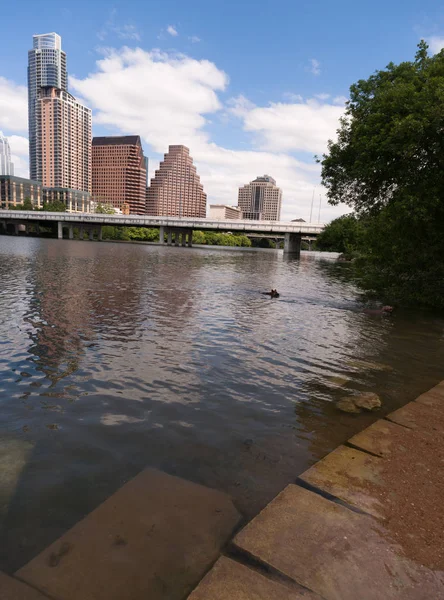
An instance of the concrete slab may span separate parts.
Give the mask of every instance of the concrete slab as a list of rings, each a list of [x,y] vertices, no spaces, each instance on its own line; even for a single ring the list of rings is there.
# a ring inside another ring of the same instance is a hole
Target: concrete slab
[[[369,482],[377,485],[382,467],[382,460],[361,451],[341,446],[312,467],[300,475],[300,479],[372,515],[382,518],[382,514],[379,501],[375,494],[368,491],[367,487]]]
[[[33,589],[24,583],[17,580],[1,572],[0,573],[0,600],[48,600],[48,597]]]
[[[234,542],[239,548],[329,600],[444,600],[444,572],[434,572],[406,558],[400,548],[390,540],[382,526],[372,517],[354,512],[295,485],[290,485],[236,536]]]
[[[226,543],[241,518],[227,495],[148,468],[125,485],[90,514],[33,560],[18,571],[16,576],[56,600],[166,600],[182,599],[191,591],[218,557],[222,546]]]
[[[422,401],[416,400],[393,412],[387,415],[386,419],[403,426],[412,429],[417,429],[431,433],[444,435],[444,410],[440,407],[433,406]]]
[[[226,557],[221,557],[187,600],[307,600],[322,600],[318,595],[309,591],[290,589],[279,583],[271,580],[245,566]]]
[[[432,407],[437,408],[444,409],[444,382],[442,382],[436,386],[418,397],[415,401]]]
[[[384,419],[380,419],[364,430],[348,440],[350,444],[362,450],[376,455],[380,457],[386,457],[391,456],[394,451],[399,451],[398,436],[401,433],[405,435],[409,435],[410,431],[406,431],[406,429],[394,423]]]

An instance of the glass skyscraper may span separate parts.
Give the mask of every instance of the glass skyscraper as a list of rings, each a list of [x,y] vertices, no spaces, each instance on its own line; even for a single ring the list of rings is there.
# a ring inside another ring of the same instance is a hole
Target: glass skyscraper
[[[3,136],[3,134],[0,130],[0,175],[14,175],[14,168],[13,164],[11,160],[11,155],[9,143],[7,138]]]
[[[28,105],[30,160],[30,176],[31,180],[43,181],[41,123],[40,89],[50,87],[67,91],[66,55],[61,48],[61,37],[55,33],[33,35],[33,49],[28,52]]]

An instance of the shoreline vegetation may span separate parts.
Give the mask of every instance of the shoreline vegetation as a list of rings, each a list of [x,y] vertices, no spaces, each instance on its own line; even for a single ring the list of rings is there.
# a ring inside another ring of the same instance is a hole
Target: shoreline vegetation
[[[421,40],[413,61],[398,64],[390,63],[385,70],[377,71],[366,80],[361,80],[352,86],[335,142],[329,140],[327,153],[317,159],[322,168],[322,184],[326,187],[329,204],[347,204],[353,212],[332,221],[318,238],[317,249],[343,252],[343,259],[351,261],[351,269],[356,282],[363,290],[384,299],[385,304],[440,309],[444,308],[444,148],[442,132],[444,127],[444,50],[430,57],[426,42]]]

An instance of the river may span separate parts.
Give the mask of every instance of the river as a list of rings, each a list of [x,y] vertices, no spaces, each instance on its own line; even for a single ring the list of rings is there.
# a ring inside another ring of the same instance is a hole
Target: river
[[[229,493],[246,519],[252,517],[286,485],[317,460],[382,415],[410,401],[444,377],[444,321],[438,317],[399,310],[389,317],[365,315],[361,295],[350,281],[348,265],[336,263],[332,256],[304,252],[300,260],[285,260],[280,251],[195,249],[128,244],[67,241],[0,236],[0,568],[9,572],[21,566],[147,465]],[[340,397],[361,390],[379,393],[384,407],[378,414],[349,415],[338,412],[334,404]],[[259,292],[274,287],[282,294],[274,301]]]

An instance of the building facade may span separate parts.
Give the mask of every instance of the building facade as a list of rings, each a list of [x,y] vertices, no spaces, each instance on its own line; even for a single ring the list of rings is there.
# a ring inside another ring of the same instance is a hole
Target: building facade
[[[107,137],[95,137],[92,142],[92,192],[96,202],[109,204],[121,210],[123,214],[129,205],[129,214],[145,214],[146,204],[147,173],[146,169],[147,161],[143,154],[140,136],[131,136]]]
[[[14,175],[14,166],[11,159],[11,153],[9,144],[8,140],[0,130],[0,175]]]
[[[33,48],[28,53],[28,107],[30,176],[32,180],[43,181],[41,138],[40,92],[42,88],[49,87],[67,91],[66,55],[61,49],[61,37],[55,33],[33,35]]]
[[[239,207],[223,205],[210,205],[209,210],[209,218],[217,220],[222,219],[242,219],[242,213]]]
[[[194,217],[206,218],[206,202],[207,198],[187,147],[180,145],[171,145],[159,167],[151,181],[151,185],[147,190],[147,201],[146,206],[147,214],[159,216]]]
[[[279,221],[280,219],[282,200],[282,190],[276,186],[276,181],[268,175],[258,177],[253,181],[239,189],[238,198],[238,205],[242,213],[244,219],[272,221]]]
[[[52,87],[47,87],[40,90],[41,148],[42,183],[46,187],[52,187],[74,189],[82,191],[91,192],[92,187],[91,174],[92,159],[91,155],[92,117],[91,110],[80,103],[68,92]]]
[[[36,181],[9,175],[0,175],[0,209],[9,209],[18,205],[22,205],[26,199],[30,199],[35,208],[41,208],[43,203],[43,192],[41,183]]]
[[[91,195],[89,192],[66,188],[43,188],[43,201],[48,204],[54,203],[55,201],[62,202],[65,206],[66,212],[73,213],[87,213],[92,212],[92,202]]]

